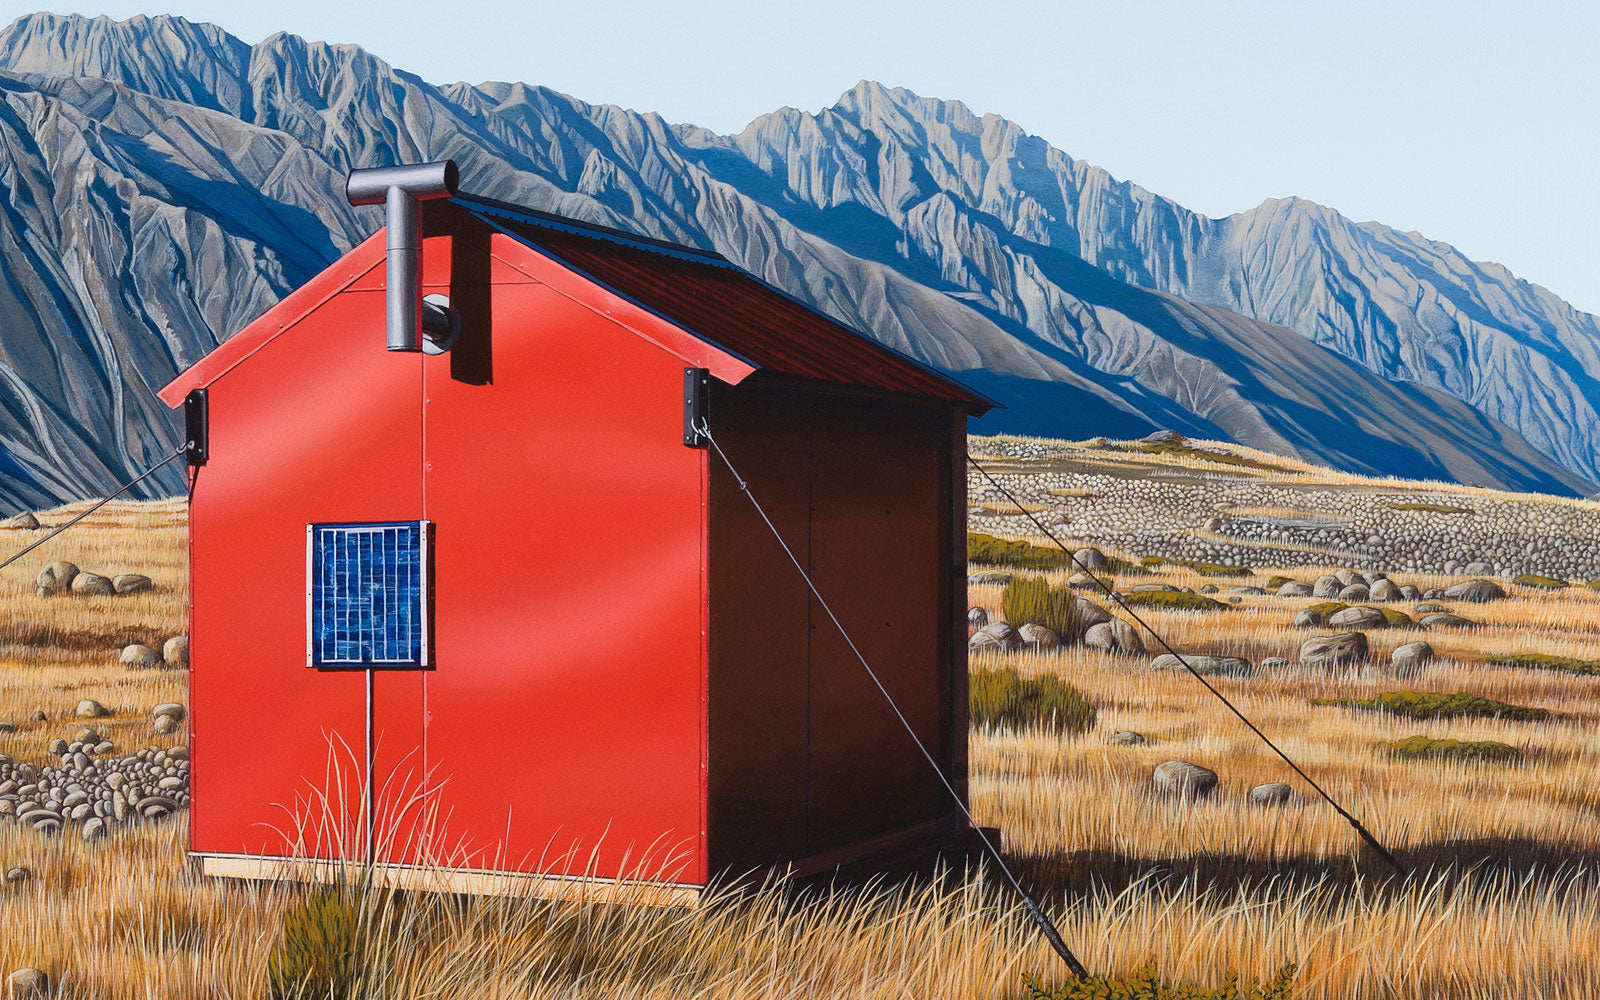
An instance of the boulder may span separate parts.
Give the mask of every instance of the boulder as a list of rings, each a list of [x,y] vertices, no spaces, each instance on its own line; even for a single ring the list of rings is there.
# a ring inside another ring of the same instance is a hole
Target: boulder
[[[68,591],[74,579],[80,572],[79,567],[70,562],[56,561],[43,566],[36,576],[36,587],[59,593]]]
[[[140,644],[131,644],[123,648],[120,658],[122,664],[132,669],[144,669],[153,668],[160,665],[164,661],[161,653],[148,646]]]
[[[1075,617],[1080,628],[1087,628],[1113,620],[1113,616],[1103,607],[1095,602],[1083,597],[1076,597],[1073,604]]]
[[[163,734],[169,734],[177,730],[180,724],[177,720],[170,716],[163,715],[156,717],[153,724],[153,728],[156,733]]]
[[[1484,579],[1474,579],[1446,587],[1442,595],[1444,599],[1462,601],[1473,603],[1483,603],[1504,598],[1506,593],[1497,583]]]
[[[30,512],[23,512],[0,522],[0,529],[9,529],[30,530],[39,528],[40,524],[35,515]]]
[[[168,639],[163,647],[163,660],[168,668],[179,669],[187,668],[189,664],[189,639],[187,635],[179,635]]]
[[[1391,667],[1399,674],[1408,674],[1432,662],[1436,654],[1430,644],[1424,641],[1417,641],[1399,645],[1391,654]]]
[[[1073,559],[1079,566],[1092,571],[1108,569],[1110,564],[1108,559],[1100,549],[1093,547],[1084,547],[1073,553]]]
[[[30,967],[21,967],[10,973],[7,978],[8,1000],[45,1000],[50,994],[50,984],[48,976],[40,970]]]
[[[1436,600],[1442,598],[1444,593],[1443,588],[1433,588],[1424,591],[1422,595],[1423,599],[1428,600]]]
[[[97,595],[110,595],[116,593],[113,583],[109,578],[98,574],[87,572],[81,572],[75,576],[71,585],[72,593],[85,596]]]
[[[1404,598],[1400,588],[1390,580],[1384,579],[1376,582],[1369,587],[1369,599],[1374,601],[1385,602],[1399,601]]]
[[[93,699],[83,699],[76,705],[75,715],[80,718],[97,718],[106,717],[112,714],[104,705]]]
[[[1152,433],[1139,440],[1150,443],[1183,443],[1186,439],[1184,435],[1174,430],[1164,429]]]
[[[1304,642],[1299,651],[1298,660],[1304,667],[1319,668],[1345,666],[1360,662],[1367,657],[1368,644],[1365,632],[1353,631],[1330,636],[1315,637]]]
[[[1175,797],[1185,801],[1191,801],[1208,797],[1215,791],[1218,781],[1218,775],[1212,770],[1182,760],[1170,760],[1156,766],[1152,778],[1155,791],[1159,794]]]
[[[1205,584],[1200,589],[1200,593],[1205,594],[1215,594],[1220,592],[1220,588],[1213,584]]]
[[[969,641],[969,651],[1010,651],[1018,649],[1023,645],[1023,640],[1017,630],[1008,623],[1001,622],[991,624],[977,630]]]
[[[1247,659],[1232,657],[1224,657],[1196,654],[1186,654],[1181,658],[1172,654],[1163,654],[1151,660],[1150,669],[1161,671],[1185,671],[1184,660],[1197,673],[1204,676],[1248,677],[1256,673],[1253,666]]]
[[[1284,669],[1292,666],[1292,662],[1286,658],[1282,657],[1270,657],[1262,659],[1259,666],[1263,669]]]
[[[1067,581],[1068,587],[1072,589],[1086,589],[1099,590],[1103,589],[1099,580],[1089,574],[1081,573],[1075,573]]]
[[[1110,737],[1107,742],[1112,745],[1125,746],[1141,745],[1147,742],[1146,738],[1137,732],[1129,731],[1121,731]]]
[[[1370,600],[1369,588],[1363,584],[1351,584],[1342,588],[1337,596],[1338,600],[1349,603]]]
[[[982,607],[974,607],[969,610],[967,615],[969,625],[975,628],[981,628],[989,624],[989,618],[987,613]]]
[[[1302,582],[1291,581],[1280,586],[1276,592],[1277,597],[1308,597],[1313,596],[1313,586]]]
[[[1257,785],[1251,788],[1247,796],[1247,800],[1251,805],[1262,806],[1277,806],[1289,804],[1293,797],[1293,790],[1288,784],[1280,782],[1274,782]]]
[[[147,591],[152,589],[152,582],[149,577],[141,574],[130,573],[117,575],[111,580],[114,591],[119,594],[129,594]]]
[[[1041,651],[1055,650],[1063,645],[1062,638],[1057,632],[1045,626],[1034,623],[1025,623],[1017,630],[1022,641],[1036,650]]]
[[[1478,624],[1468,619],[1451,613],[1435,613],[1424,616],[1421,620],[1421,624],[1427,627],[1469,627]]]
[[[1106,652],[1139,655],[1145,653],[1145,647],[1139,635],[1132,625],[1117,619],[1092,625],[1084,634],[1083,645],[1088,648]]]
[[[186,707],[177,703],[160,703],[153,707],[152,714],[153,718],[170,717],[179,722],[183,721],[187,715]]]
[[[1383,627],[1388,621],[1381,610],[1368,606],[1356,606],[1337,611],[1327,618],[1328,627],[1361,629],[1366,628]]]
[[[1417,605],[1416,610],[1418,614],[1447,613],[1452,613],[1453,609],[1445,605],[1434,603],[1423,603]]]
[[[1414,601],[1421,600],[1423,597],[1421,590],[1413,585],[1401,585],[1400,590],[1402,599],[1408,601]]]
[[[1229,587],[1229,594],[1249,595],[1265,595],[1265,590],[1259,586],[1247,585]]]
[[[1146,583],[1136,585],[1130,589],[1132,593],[1174,593],[1179,592],[1180,588],[1170,584],[1162,583]]]
[[[1324,598],[1335,598],[1345,585],[1337,577],[1329,575],[1318,578],[1313,587],[1312,596]]]
[[[1342,587],[1346,587],[1354,585],[1366,586],[1368,583],[1367,579],[1360,573],[1353,570],[1345,569],[1336,571],[1333,575],[1340,583]]]
[[[1013,574],[1000,571],[983,571],[968,575],[968,585],[1002,585],[1009,584],[1014,578]]]
[[[1461,569],[1462,575],[1476,576],[1489,575],[1494,573],[1494,568],[1492,564],[1482,561],[1475,561],[1465,564]]]

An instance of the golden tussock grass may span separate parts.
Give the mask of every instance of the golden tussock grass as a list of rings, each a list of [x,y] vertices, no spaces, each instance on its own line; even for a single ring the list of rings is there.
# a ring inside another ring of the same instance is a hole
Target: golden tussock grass
[[[1053,672],[1082,691],[1100,712],[1095,728],[1082,736],[1000,730],[972,736],[972,804],[979,822],[1003,828],[1005,849],[1090,968],[1126,975],[1151,958],[1170,977],[1214,984],[1226,968],[1263,980],[1288,961],[1299,964],[1298,997],[1582,998],[1600,995],[1600,832],[1594,739],[1600,678],[1483,665],[1484,656],[1531,651],[1600,658],[1600,596],[1514,588],[1514,601],[1455,607],[1483,628],[1374,631],[1371,663],[1335,673],[1286,668],[1215,683],[1414,869],[1409,882],[1393,881],[1344,824],[1188,675],[1148,671],[1145,659],[1075,650],[975,658],[973,667],[1008,665],[1027,675]],[[1024,971],[1059,980],[1062,968],[992,877],[862,887],[725,894],[694,910],[620,906],[602,890],[585,902],[467,898],[371,889],[355,897],[374,931],[361,942],[366,995],[374,997],[1017,998]],[[28,964],[49,971],[64,998],[266,998],[267,959],[306,887],[202,880],[186,864],[182,821],[123,830],[98,843],[42,838],[0,822],[0,865],[31,867],[33,880],[0,888],[0,972]],[[120,628],[144,628],[159,636],[184,631],[182,507],[122,504],[0,574],[0,718],[20,728],[0,737],[0,753],[38,760],[48,739],[77,727],[70,711],[81,697],[98,698],[118,713],[93,724],[123,748],[181,743],[148,731],[149,706],[183,698],[182,673],[125,670],[115,660]],[[1214,614],[1145,613],[1179,650],[1289,659],[1312,631],[1287,624],[1308,600],[1252,596]],[[1557,713],[1536,724],[1477,719],[1422,722],[1310,703],[1316,697],[1363,697],[1398,688],[1467,692]],[[91,572],[144,572],[157,581],[155,592],[126,598],[37,600],[31,576],[50,558],[68,558]],[[1503,741],[1528,751],[1515,763],[1475,764],[1396,760],[1380,744],[1414,734]],[[1216,795],[1185,807],[1151,794],[1150,772],[1163,759],[1188,759],[1220,773]],[[1434,644],[1441,659],[1416,677],[1398,678],[1385,665],[1392,646],[1421,637]],[[1188,586],[1263,582],[1274,570],[1258,566],[1249,580],[1212,581],[1184,568],[1165,567],[1121,585],[1152,579]],[[1296,787],[1296,799],[1277,810],[1246,805],[1250,786],[1280,779]],[[1000,586],[978,586],[970,598],[999,618]],[[1140,747],[1106,744],[1121,729],[1145,735]],[[1321,571],[1298,568],[1283,575],[1310,580]],[[1403,578],[1428,588],[1445,578]],[[51,722],[25,722],[40,707]]]

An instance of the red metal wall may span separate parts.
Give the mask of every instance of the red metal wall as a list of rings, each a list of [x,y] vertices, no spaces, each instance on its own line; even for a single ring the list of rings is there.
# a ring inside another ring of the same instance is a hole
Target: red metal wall
[[[191,514],[192,849],[215,853],[283,853],[283,832],[302,825],[312,839],[329,814],[346,830],[345,855],[360,849],[347,836],[360,830],[355,815],[366,736],[364,678],[360,672],[323,672],[306,669],[306,524],[314,521],[415,519],[422,516],[420,358],[385,352],[372,316],[382,311],[381,292],[351,292],[334,297],[304,321],[219,379],[211,389],[211,459],[199,472]],[[421,675],[388,674],[378,679],[384,701],[415,702],[421,692]],[[420,737],[419,711],[384,713],[403,733],[386,735],[385,748]],[[338,854],[334,837],[323,836],[318,854]],[[329,791],[332,808],[324,811],[317,796]]]
[[[468,837],[462,860],[472,867],[571,868],[613,876],[656,847],[642,874],[686,881],[702,880],[703,671],[702,496],[703,454],[681,444],[683,362],[555,291],[497,262],[487,296],[463,303],[464,340],[451,354],[425,359],[425,515],[436,523],[436,669],[427,676],[427,762],[442,785],[437,801],[443,841]],[[494,245],[513,257],[523,251],[496,235]],[[680,861],[664,873],[655,869],[669,854]]]
[[[713,457],[709,476],[711,581],[709,836],[713,867],[738,869],[828,852],[952,815],[954,806],[884,700],[725,468]],[[951,411],[946,408],[800,388],[757,375],[736,387],[715,385],[710,419],[720,442],[929,749],[948,772],[955,772],[951,630]]]
[[[286,853],[283,805],[327,785],[327,733],[361,756],[365,736],[363,675],[305,668],[305,528],[315,521],[431,519],[435,526],[434,669],[377,674],[378,781],[388,790],[379,817],[398,815],[427,780],[428,857],[476,867],[621,873],[657,844],[650,873],[692,882],[703,878],[703,454],[680,444],[682,362],[511,266],[529,252],[498,236],[493,241],[431,238],[425,247],[425,291],[448,292],[464,310],[463,344],[448,355],[427,358],[383,350],[382,262],[340,293],[341,274],[324,275],[331,298],[211,385],[211,462],[201,470],[191,514],[194,745],[192,849],[206,853]],[[379,834],[398,841],[383,857],[414,861],[421,809]],[[680,863],[659,871],[665,845]]]

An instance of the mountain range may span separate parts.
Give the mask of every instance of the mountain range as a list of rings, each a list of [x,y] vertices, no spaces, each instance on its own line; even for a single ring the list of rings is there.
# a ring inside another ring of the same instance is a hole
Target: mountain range
[[[1221,219],[1207,218],[1062,152],[1003,118],[864,81],[817,114],[781,108],[730,136],[520,83],[431,84],[360,49],[277,34],[250,46],[217,27],[167,16],[115,19],[30,14],[0,34],[0,511],[101,494],[171,451],[180,433],[154,391],[382,224],[380,209],[346,205],[342,175],[353,167],[454,157],[466,191],[712,250],[893,347],[946,370],[1007,404],[974,427],[1066,437],[1135,436],[1160,428],[1224,439],[1349,469],[1560,493],[1592,493],[1600,481],[1600,321],[1497,265],[1472,262],[1447,245],[1290,198]],[[137,495],[180,492],[182,471],[169,466]]]

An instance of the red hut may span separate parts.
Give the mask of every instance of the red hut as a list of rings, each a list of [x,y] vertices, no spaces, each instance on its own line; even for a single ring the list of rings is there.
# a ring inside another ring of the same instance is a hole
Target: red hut
[[[785,867],[802,872],[956,845],[970,833],[959,811],[697,426],[703,418],[956,789],[966,794],[964,470],[966,418],[993,403],[789,297],[714,254],[454,193],[453,166],[419,187],[413,173],[433,166],[352,174],[351,200],[387,200],[389,224],[168,385],[161,398],[188,409],[195,476],[190,510],[192,775],[191,851],[207,874],[297,878],[309,859],[361,859],[403,885],[453,871],[451,887],[554,889],[570,878],[651,877],[673,895],[692,895],[716,873]]]

